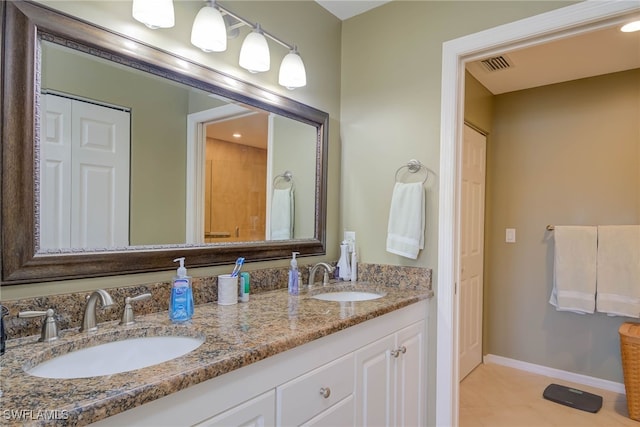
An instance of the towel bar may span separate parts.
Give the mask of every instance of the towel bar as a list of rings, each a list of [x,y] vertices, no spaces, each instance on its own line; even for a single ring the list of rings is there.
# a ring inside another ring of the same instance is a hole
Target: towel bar
[[[407,168],[409,173],[415,174],[421,170],[425,170],[425,177],[422,182],[425,183],[429,176],[429,169],[424,166],[420,161],[415,159],[411,159],[411,160],[397,169],[395,175],[395,181],[398,182],[399,173],[405,168]]]

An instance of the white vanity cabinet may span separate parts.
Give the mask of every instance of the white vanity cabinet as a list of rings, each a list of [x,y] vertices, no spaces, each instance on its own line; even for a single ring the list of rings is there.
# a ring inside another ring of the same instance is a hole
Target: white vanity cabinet
[[[350,353],[280,386],[276,388],[277,414],[277,425],[288,426],[312,423],[328,425],[328,416],[332,421],[331,426],[353,425],[353,411],[354,367],[354,355]],[[342,403],[338,410],[332,406]],[[345,408],[351,408],[350,414]],[[339,415],[346,415],[340,420]]]
[[[253,427],[275,426],[275,392],[272,390],[249,400],[237,406],[227,410],[211,418],[200,423],[195,424],[194,427],[232,426]]]
[[[300,346],[105,419],[94,425],[127,426],[145,425],[152,426],[194,425],[199,427],[210,426],[351,426],[374,425],[416,426],[425,424],[426,392],[425,376],[426,356],[426,322],[428,301],[421,301]]]
[[[386,336],[356,351],[356,426],[416,426],[425,424],[424,412],[426,397],[426,386],[424,373],[425,365],[425,321],[420,321],[397,332]]]

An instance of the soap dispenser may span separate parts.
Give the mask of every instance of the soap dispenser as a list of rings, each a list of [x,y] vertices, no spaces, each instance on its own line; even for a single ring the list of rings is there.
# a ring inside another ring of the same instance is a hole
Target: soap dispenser
[[[193,317],[194,309],[193,296],[191,284],[191,277],[187,275],[187,271],[184,265],[185,257],[181,257],[172,261],[181,263],[174,278],[173,277],[169,309],[169,316],[171,321],[175,323],[181,323],[189,320]]]
[[[349,281],[351,277],[351,271],[349,263],[349,244],[346,240],[341,243],[340,247],[341,253],[337,266],[339,270],[339,274],[338,278],[342,280]]]
[[[290,264],[288,279],[288,293],[291,295],[299,295],[299,274],[297,262],[296,257],[300,252],[292,252],[292,258]]]

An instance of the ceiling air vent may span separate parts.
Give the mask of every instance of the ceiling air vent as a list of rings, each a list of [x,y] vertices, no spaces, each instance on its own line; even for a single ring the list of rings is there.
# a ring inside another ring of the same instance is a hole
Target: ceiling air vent
[[[498,56],[489,58],[480,61],[485,68],[487,70],[491,72],[508,69],[512,67],[510,62],[507,57],[500,55],[502,56]]]

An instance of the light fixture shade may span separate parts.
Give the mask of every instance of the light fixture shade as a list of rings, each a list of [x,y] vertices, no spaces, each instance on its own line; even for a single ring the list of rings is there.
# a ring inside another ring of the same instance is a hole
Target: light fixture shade
[[[221,52],[226,50],[227,46],[227,34],[224,20],[219,10],[210,6],[205,6],[200,10],[196,16],[192,27],[191,38],[191,43],[195,46],[206,52]]]
[[[152,29],[173,27],[175,23],[173,0],[133,0],[132,14],[133,18]]]
[[[270,67],[270,56],[269,49],[266,38],[262,33],[259,24],[252,32],[247,35],[242,45],[239,58],[239,65],[253,73],[269,71]]]
[[[279,70],[279,84],[289,89],[294,89],[300,87],[306,86],[306,72],[304,64],[296,48],[294,48],[284,57]]]

